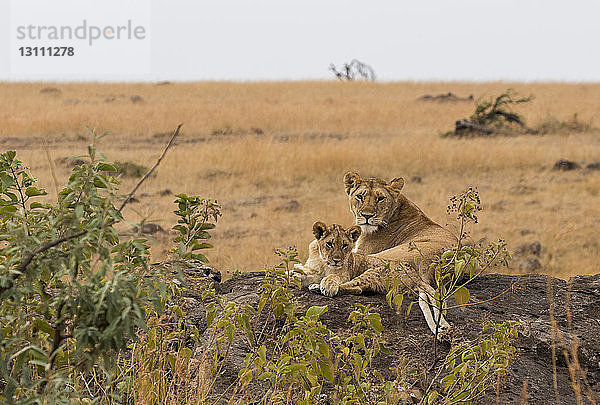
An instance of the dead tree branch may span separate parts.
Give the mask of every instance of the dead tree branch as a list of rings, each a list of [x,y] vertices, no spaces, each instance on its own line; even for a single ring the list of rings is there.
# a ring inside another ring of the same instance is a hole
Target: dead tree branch
[[[356,59],[352,59],[349,63],[345,63],[340,70],[331,62],[329,69],[339,80],[346,81],[362,80],[369,81],[375,81],[376,79],[375,71],[371,66]]]

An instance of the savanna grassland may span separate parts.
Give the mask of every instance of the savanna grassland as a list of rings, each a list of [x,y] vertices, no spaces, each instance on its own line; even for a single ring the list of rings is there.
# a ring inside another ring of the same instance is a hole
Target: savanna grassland
[[[145,218],[168,230],[175,223],[173,195],[182,192],[220,200],[224,208],[212,241],[216,248],[207,253],[213,264],[223,272],[258,270],[275,262],[272,252],[275,248],[297,244],[304,258],[314,220],[350,225],[352,221],[342,183],[344,172],[354,170],[365,176],[405,177],[404,193],[435,221],[454,227],[454,218],[445,215],[448,198],[469,186],[478,187],[484,207],[472,238],[505,239],[512,248],[524,242],[540,241],[542,272],[565,278],[574,274],[597,273],[600,260],[600,171],[583,168],[571,171],[553,171],[554,162],[562,158],[586,164],[600,161],[600,110],[600,84],[444,83],[350,83],[332,82],[232,83],[225,82],[137,84],[0,83],[0,150],[15,149],[53,199],[71,170],[62,158],[83,154],[89,140],[85,126],[112,133],[100,141],[98,148],[111,160],[152,166],[177,124],[183,122],[182,134],[157,170],[137,194],[139,202],[127,205],[125,217],[135,223]],[[508,88],[536,98],[518,108],[531,127],[548,124],[557,130],[545,135],[457,139],[441,138],[440,134],[453,129],[455,120],[470,116],[475,102],[426,102],[418,99],[425,94],[453,93],[478,98],[500,94]],[[157,233],[152,255],[158,260],[164,257],[173,236],[168,233]],[[575,113],[583,128],[560,127],[556,121],[571,121]],[[139,178],[123,177],[122,192],[131,190]],[[523,272],[514,265],[508,272]]]

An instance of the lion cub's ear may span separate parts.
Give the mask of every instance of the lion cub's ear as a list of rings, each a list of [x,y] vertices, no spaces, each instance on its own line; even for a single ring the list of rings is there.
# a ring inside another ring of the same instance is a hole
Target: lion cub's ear
[[[351,226],[347,231],[348,234],[353,242],[356,242],[360,236],[362,231],[361,232],[361,228],[358,226]]]
[[[347,172],[344,177],[344,184],[346,192],[349,196],[350,193],[362,179],[361,178],[358,173],[354,172]]]
[[[394,178],[394,179],[390,181],[389,186],[392,188],[397,190],[398,191],[402,190],[403,187],[405,182],[403,178],[401,177],[397,178]]]
[[[325,223],[318,221],[314,223],[313,228],[313,233],[316,239],[318,240],[322,238],[324,234],[328,231],[328,229]]]

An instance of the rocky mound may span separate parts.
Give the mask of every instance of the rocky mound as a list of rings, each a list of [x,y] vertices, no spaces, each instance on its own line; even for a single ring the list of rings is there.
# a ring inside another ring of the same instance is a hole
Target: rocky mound
[[[475,339],[479,334],[483,320],[499,321],[514,320],[522,323],[521,332],[515,344],[521,354],[510,368],[509,375],[502,378],[498,394],[493,389],[477,403],[521,403],[540,404],[555,403],[556,394],[553,383],[553,337],[551,323],[551,311],[561,337],[554,338],[558,393],[561,403],[577,403],[576,395],[570,384],[569,364],[573,364],[572,349],[577,343],[577,355],[581,371],[580,380],[586,379],[594,394],[596,403],[600,400],[600,274],[593,276],[577,276],[567,282],[541,275],[514,276],[493,274],[480,277],[470,284],[471,302],[478,304],[468,306],[464,311],[453,309],[448,312],[447,319],[453,326],[450,339],[437,347],[442,357],[449,351],[451,344],[467,339]],[[382,295],[325,297],[303,290],[293,289],[295,299],[306,307],[327,305],[329,309],[321,318],[330,330],[343,332],[349,328],[348,313],[356,302],[367,305],[381,314],[385,338],[391,354],[380,354],[374,366],[384,375],[389,375],[389,368],[405,356],[428,366],[433,364],[434,340],[417,305],[406,318],[390,309]],[[255,304],[259,301],[258,289],[263,280],[263,272],[244,274],[216,285],[217,292],[234,301]],[[241,341],[236,343],[229,354],[230,358],[218,384],[225,388],[234,381],[242,365],[247,349]],[[204,318],[201,303],[194,306],[192,293],[191,313],[200,328],[204,325]],[[591,403],[582,392],[584,403]]]

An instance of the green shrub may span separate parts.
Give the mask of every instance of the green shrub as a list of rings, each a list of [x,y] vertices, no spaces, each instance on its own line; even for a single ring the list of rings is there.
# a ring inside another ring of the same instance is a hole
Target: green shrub
[[[514,124],[525,129],[525,122],[522,115],[514,111],[513,107],[517,105],[527,103],[531,101],[533,97],[522,97],[512,89],[509,89],[495,98],[483,99],[479,99],[476,103],[476,107],[474,112],[469,119],[472,123],[483,126],[499,128],[508,127]]]
[[[215,228],[219,216],[221,216],[221,206],[215,201],[208,199],[204,199],[198,196],[188,196],[185,194],[178,194],[175,202],[177,209],[173,212],[179,217],[178,224],[172,228],[178,232],[175,242],[179,245],[174,250],[181,259],[196,259],[208,263],[208,259],[202,254],[197,251],[214,247],[209,243],[199,241],[211,239],[209,231]]]
[[[114,227],[124,219],[115,204],[124,198],[118,192],[118,181],[108,173],[117,169],[96,151],[96,140],[101,137],[90,131],[92,140],[85,163],[74,168],[64,189],[59,192],[56,204],[36,202],[36,197],[47,193],[36,185],[36,180],[11,150],[0,156],[0,402],[37,403],[66,403],[86,397],[92,397],[109,385],[119,352],[137,338],[136,331],[146,329],[146,315],[150,309],[161,312],[169,295],[168,285],[159,274],[151,275],[148,271],[148,241],[141,237],[122,237]],[[101,382],[83,392],[82,381],[97,370],[104,376]]]

